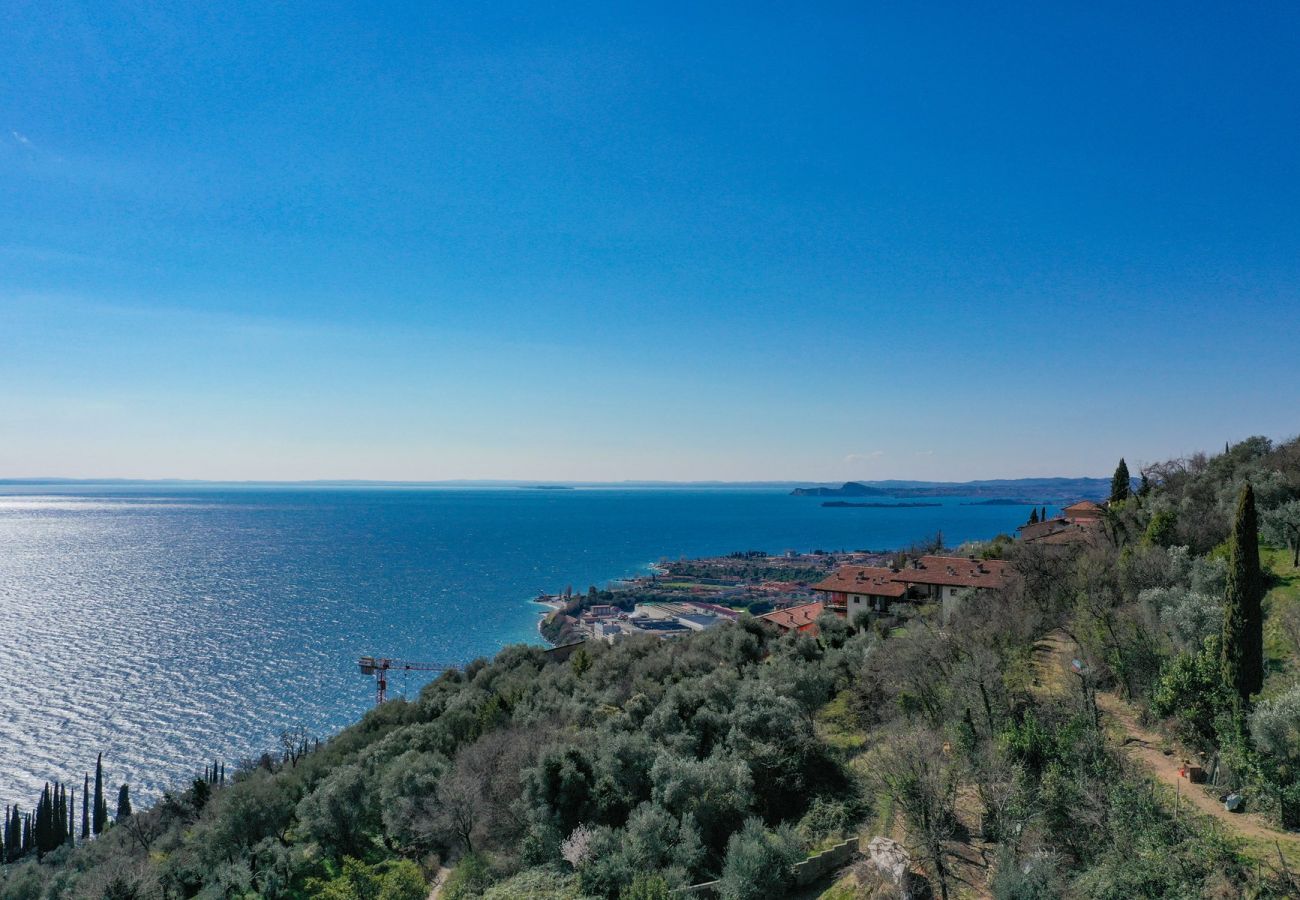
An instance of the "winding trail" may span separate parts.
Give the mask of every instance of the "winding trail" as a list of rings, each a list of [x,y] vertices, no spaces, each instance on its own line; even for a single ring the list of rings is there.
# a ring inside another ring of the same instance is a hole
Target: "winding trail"
[[[1174,791],[1180,805],[1186,803],[1222,824],[1227,831],[1243,839],[1251,856],[1264,855],[1275,859],[1279,848],[1292,866],[1300,862],[1300,834],[1281,830],[1270,825],[1264,817],[1253,813],[1231,813],[1202,785],[1194,784],[1177,774],[1181,761],[1195,759],[1195,754],[1180,752],[1169,739],[1140,725],[1135,708],[1112,693],[1097,693],[1096,700],[1106,722],[1118,736],[1122,749],[1151,776]],[[1071,664],[1080,651],[1076,643],[1064,630],[1057,629],[1044,636],[1034,647],[1035,674],[1039,690],[1056,695],[1077,690]]]

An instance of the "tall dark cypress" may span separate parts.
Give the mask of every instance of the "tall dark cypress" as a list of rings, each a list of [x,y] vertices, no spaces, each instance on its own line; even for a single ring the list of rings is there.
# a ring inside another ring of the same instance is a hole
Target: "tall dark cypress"
[[[132,812],[129,790],[129,785],[123,783],[118,791],[116,821],[120,823],[131,816]]]
[[[90,834],[89,813],[89,798],[90,794],[89,775],[85,774],[83,782],[82,811],[81,826],[81,837],[83,841],[88,839]]]
[[[1039,521],[1038,508],[1034,507],[1031,511],[1030,516],[1028,520],[1028,524],[1037,524]]]
[[[70,846],[75,846],[76,840],[76,799],[75,788],[72,788],[68,799],[65,819],[66,843]]]
[[[56,804],[56,827],[55,831],[58,845],[66,844],[68,836],[68,799],[66,787],[59,783],[58,788],[58,800]]]
[[[106,824],[107,814],[107,807],[103,792],[102,751],[97,758],[94,788],[94,799],[92,813],[92,830],[95,835],[101,834]]]
[[[1117,503],[1127,500],[1130,495],[1130,474],[1125,460],[1121,457],[1112,479],[1110,502]]]
[[[33,838],[37,854],[43,854],[51,849],[52,827],[52,795],[50,786],[47,782],[37,803],[34,815],[33,830]]]
[[[1262,612],[1263,582],[1260,566],[1258,542],[1258,523],[1253,487],[1248,483],[1241,492],[1237,506],[1229,553],[1222,642],[1222,668],[1224,681],[1243,703],[1261,690],[1263,683],[1263,616]]]

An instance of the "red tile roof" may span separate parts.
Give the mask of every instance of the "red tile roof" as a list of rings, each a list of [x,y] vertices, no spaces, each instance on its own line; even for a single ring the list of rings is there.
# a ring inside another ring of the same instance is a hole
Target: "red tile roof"
[[[1002,560],[988,560],[957,557],[927,555],[910,562],[900,570],[877,567],[842,566],[822,581],[811,586],[813,590],[829,592],[894,597],[903,597],[909,584],[937,585],[995,589],[1005,587],[1013,571],[1008,563]]]
[[[1026,543],[1035,543],[1051,545],[1064,545],[1080,543],[1095,544],[1104,534],[1100,520],[1093,520],[1084,519],[1068,524],[1049,533],[1024,538]]]
[[[1101,519],[1091,515],[1085,510],[1084,515],[1068,518],[1063,516],[1047,520],[1043,522],[1022,526],[1018,530],[1020,539],[1026,543],[1039,543],[1064,544],[1087,541],[1091,542],[1101,531],[1103,524]]]
[[[905,593],[906,585],[894,579],[898,572],[890,568],[863,566],[841,566],[820,582],[811,586],[813,590],[890,597],[900,597]]]
[[[1102,507],[1096,503],[1088,500],[1083,500],[1066,507],[1063,511],[1064,516],[1071,519],[1078,518],[1096,518],[1101,516],[1102,512]]]
[[[1067,525],[1067,520],[1062,516],[1037,522],[1029,523],[1019,526],[1017,530],[1021,539],[1030,540],[1046,535]]]
[[[927,555],[910,562],[893,577],[904,583],[997,589],[1005,587],[1013,571],[1006,561],[974,559],[966,557],[932,556]]]
[[[821,602],[815,602],[768,613],[757,617],[760,620],[769,622],[784,631],[795,629],[803,630],[814,624],[823,611],[825,605]]]

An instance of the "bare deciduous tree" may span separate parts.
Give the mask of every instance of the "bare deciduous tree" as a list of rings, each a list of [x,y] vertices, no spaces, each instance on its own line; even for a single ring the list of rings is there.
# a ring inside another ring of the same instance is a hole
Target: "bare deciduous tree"
[[[955,806],[958,779],[955,762],[943,751],[944,742],[939,734],[927,731],[914,731],[897,738],[886,748],[880,769],[879,781],[882,790],[890,796],[905,820],[912,851],[935,878],[942,898],[948,900],[951,874],[948,863],[951,852],[949,846],[958,829]]]

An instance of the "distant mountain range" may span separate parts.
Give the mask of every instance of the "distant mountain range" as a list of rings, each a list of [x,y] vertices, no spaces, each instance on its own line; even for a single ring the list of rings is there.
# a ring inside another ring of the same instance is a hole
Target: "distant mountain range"
[[[823,485],[796,488],[790,493],[795,496],[834,497],[941,497],[946,496],[995,498],[1012,501],[1040,501],[1099,499],[1107,497],[1110,491],[1110,480],[1103,478],[1057,478],[1000,479],[957,483],[953,482],[891,481],[847,482],[839,486]]]
[[[63,477],[0,477],[0,487],[27,488],[46,486],[53,488],[99,487],[230,488],[496,488],[560,491],[577,489],[732,490],[784,490],[796,496],[839,498],[910,498],[955,496],[1020,503],[1103,498],[1109,496],[1110,480],[1106,478],[1034,478],[952,482],[912,481],[901,480],[848,482],[839,485],[826,483],[803,486],[794,481],[693,481],[552,482],[493,480],[396,481],[364,480],[242,481],[213,481],[198,479],[69,478]]]

